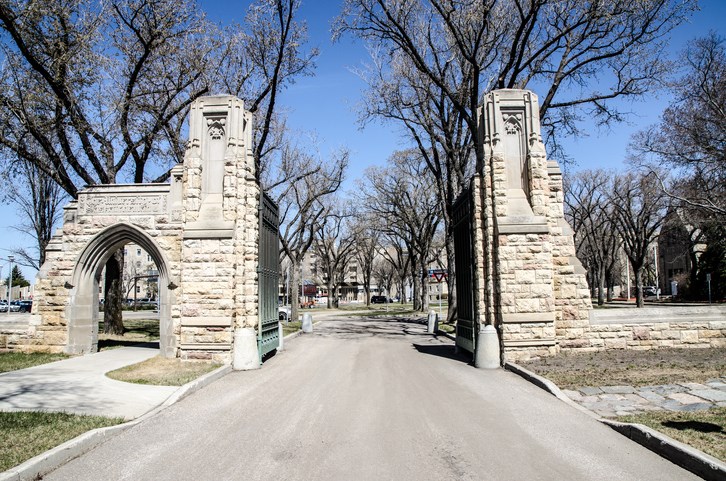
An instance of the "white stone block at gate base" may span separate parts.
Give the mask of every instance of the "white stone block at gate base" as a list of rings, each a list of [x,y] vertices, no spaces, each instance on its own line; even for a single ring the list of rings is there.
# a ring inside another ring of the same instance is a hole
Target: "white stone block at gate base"
[[[312,315],[307,313],[302,316],[302,331],[305,333],[311,333],[313,332],[313,328]]]
[[[475,367],[482,369],[496,369],[500,367],[500,348],[499,341],[496,329],[491,325],[485,325],[479,332],[475,360]]]
[[[259,355],[256,332],[254,328],[237,328],[234,334],[233,357],[233,370],[251,370],[260,368]]]

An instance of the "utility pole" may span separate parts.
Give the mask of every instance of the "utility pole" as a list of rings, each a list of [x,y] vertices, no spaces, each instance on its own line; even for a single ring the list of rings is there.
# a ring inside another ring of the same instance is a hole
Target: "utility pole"
[[[7,314],[9,317],[10,313],[10,304],[12,296],[12,269],[13,269],[12,265],[14,258],[13,254],[8,256],[9,262],[9,276],[8,289],[7,310]]]
[[[656,292],[656,297],[658,301],[659,299],[660,290],[659,285],[660,287],[659,280],[658,264],[657,247],[657,243],[653,245],[654,261],[655,268]]]

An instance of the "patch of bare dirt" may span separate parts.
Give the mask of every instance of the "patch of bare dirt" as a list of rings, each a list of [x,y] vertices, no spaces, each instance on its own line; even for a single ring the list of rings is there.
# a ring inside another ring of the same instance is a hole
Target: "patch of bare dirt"
[[[615,350],[579,354],[563,353],[553,358],[542,358],[521,364],[526,368],[551,380],[561,388],[571,389],[588,386],[630,385],[638,386],[670,384],[676,382],[704,382],[708,380],[726,376],[726,348],[690,349],[674,348],[645,351]]]

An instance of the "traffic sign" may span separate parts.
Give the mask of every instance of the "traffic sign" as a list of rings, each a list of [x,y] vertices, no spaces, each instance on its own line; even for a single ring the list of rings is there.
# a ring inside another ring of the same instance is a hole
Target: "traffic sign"
[[[443,269],[429,269],[428,274],[429,272],[429,277],[436,279],[437,282],[442,282],[442,280],[447,279],[448,275],[447,270]]]

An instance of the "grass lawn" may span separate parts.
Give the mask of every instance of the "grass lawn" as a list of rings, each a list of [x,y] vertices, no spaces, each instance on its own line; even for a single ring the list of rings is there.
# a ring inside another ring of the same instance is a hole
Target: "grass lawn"
[[[683,443],[694,447],[714,457],[726,462],[726,406],[703,411],[687,412],[655,411],[642,414],[619,417],[618,421],[637,423],[645,425]]]
[[[453,324],[439,323],[438,328],[439,326],[439,330],[453,335],[456,331],[456,327],[455,324]]]
[[[52,362],[68,358],[68,355],[60,353],[53,354],[47,353],[31,353],[5,352],[0,354],[0,373],[22,369]]]
[[[109,418],[97,416],[86,416],[61,413],[21,412],[0,412],[0,471],[4,471],[92,429],[120,424],[125,421],[121,418]]]
[[[301,320],[297,322],[287,322],[289,323],[282,322],[283,330],[283,335],[285,336],[292,333],[299,331],[301,328],[302,324]]]
[[[124,323],[125,332],[123,336],[106,334],[103,333],[104,325],[103,321],[99,323],[99,333],[98,346],[99,350],[107,350],[142,343],[159,341],[159,319],[152,319],[150,320],[125,320]]]
[[[356,317],[354,316],[363,317],[390,316],[395,316],[415,314],[419,314],[423,315],[425,314],[415,311],[409,307],[402,307],[394,304],[389,306],[387,311],[385,307],[379,308],[370,308],[369,310],[358,312],[354,312],[346,313],[347,316]]]
[[[614,350],[580,354],[563,353],[553,358],[542,358],[521,364],[526,368],[551,380],[561,388],[573,389],[586,386],[600,386],[623,385],[642,386],[670,384],[676,382],[695,382],[699,383],[726,375],[726,348],[690,349],[681,349],[674,348],[644,351],[624,350]]]
[[[181,386],[219,367],[220,364],[207,361],[186,361],[179,359],[168,359],[157,356],[145,361],[112,371],[105,374],[110,378],[121,381],[140,384],[171,386]]]

